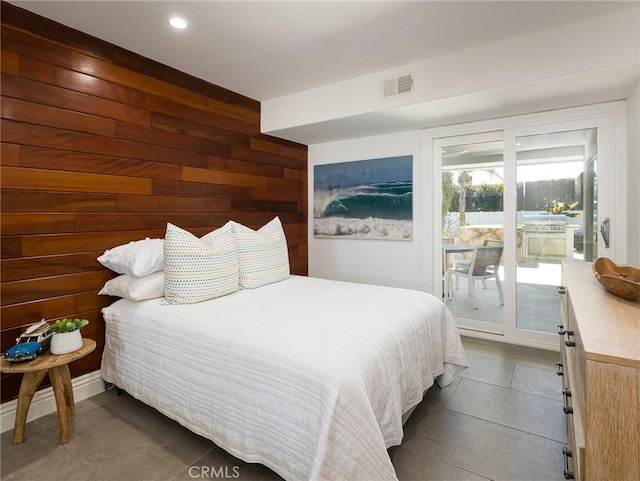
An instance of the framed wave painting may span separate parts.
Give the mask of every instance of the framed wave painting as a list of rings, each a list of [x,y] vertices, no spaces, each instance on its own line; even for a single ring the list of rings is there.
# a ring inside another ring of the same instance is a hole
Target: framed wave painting
[[[412,240],[412,191],[413,155],[382,158],[318,165],[314,166],[314,217],[313,221],[314,237],[335,238],[406,240]]]

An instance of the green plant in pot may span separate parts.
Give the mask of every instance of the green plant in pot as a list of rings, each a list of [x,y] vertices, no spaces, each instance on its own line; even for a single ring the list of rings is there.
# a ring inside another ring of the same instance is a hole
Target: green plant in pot
[[[90,322],[85,319],[72,319],[64,318],[57,321],[50,325],[53,335],[51,339],[50,350],[52,354],[64,354],[72,352],[81,348],[83,344],[82,337],[79,330]]]

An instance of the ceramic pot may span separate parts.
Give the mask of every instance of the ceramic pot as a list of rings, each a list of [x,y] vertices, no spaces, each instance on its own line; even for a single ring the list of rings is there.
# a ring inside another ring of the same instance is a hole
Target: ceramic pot
[[[53,354],[66,354],[77,350],[81,348],[83,344],[83,340],[79,329],[74,331],[62,333],[54,333],[51,339],[50,348],[50,352]]]

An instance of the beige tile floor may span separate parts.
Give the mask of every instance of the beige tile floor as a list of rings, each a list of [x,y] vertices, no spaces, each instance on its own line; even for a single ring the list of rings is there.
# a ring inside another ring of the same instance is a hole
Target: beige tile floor
[[[459,480],[551,481],[562,479],[563,461],[561,452],[565,442],[560,380],[554,371],[558,353],[463,338],[471,366],[446,389],[432,388],[405,425],[405,439],[401,445],[389,450],[400,481]],[[127,395],[117,396],[113,389],[77,404],[77,418],[70,425],[70,442],[63,446],[58,444],[56,415],[52,414],[27,424],[25,444],[18,446],[11,445],[12,431],[1,434],[1,480],[94,481],[168,481],[204,479],[279,480],[279,476],[263,466],[245,463],[231,456],[207,440],[194,434]]]

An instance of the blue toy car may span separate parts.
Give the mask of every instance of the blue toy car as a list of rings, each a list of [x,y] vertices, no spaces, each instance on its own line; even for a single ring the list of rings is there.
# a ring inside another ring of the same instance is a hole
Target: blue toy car
[[[31,325],[21,336],[16,339],[17,344],[6,351],[3,358],[8,361],[13,362],[20,362],[34,359],[48,349],[53,332],[51,331],[50,326],[44,319],[38,323]]]

